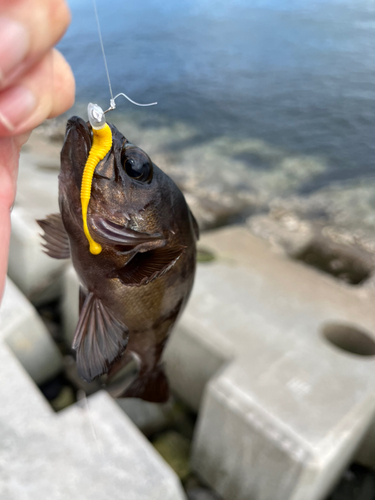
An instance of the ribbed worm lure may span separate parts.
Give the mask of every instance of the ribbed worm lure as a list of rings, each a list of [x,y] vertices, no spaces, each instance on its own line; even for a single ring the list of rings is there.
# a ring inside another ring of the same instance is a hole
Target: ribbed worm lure
[[[81,199],[83,226],[84,232],[89,243],[91,253],[97,255],[101,253],[102,249],[101,245],[93,240],[90,234],[87,223],[87,213],[89,201],[90,202],[93,175],[97,165],[106,155],[110,150],[112,146],[112,133],[110,128],[106,122],[105,115],[102,109],[96,104],[89,103],[88,108],[88,117],[92,128],[93,136],[93,142],[85,166],[82,179],[81,188]]]

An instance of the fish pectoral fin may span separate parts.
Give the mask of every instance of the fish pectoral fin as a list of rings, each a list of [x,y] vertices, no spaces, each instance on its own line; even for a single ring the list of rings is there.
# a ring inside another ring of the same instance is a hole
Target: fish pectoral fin
[[[86,381],[90,382],[96,378],[108,372],[113,363],[119,359],[125,350],[128,342],[129,329],[122,322],[115,318],[112,312],[90,291],[86,296],[83,304],[81,308],[80,315],[74,338],[72,347],[76,352],[76,357],[78,374]]]
[[[139,245],[153,242],[162,241],[164,240],[163,236],[159,233],[153,234],[142,233],[115,223],[97,215],[92,215],[90,218],[90,222],[94,232],[99,237],[99,241],[112,245],[118,245],[124,247],[124,250],[132,250]]]
[[[121,281],[124,284],[128,286],[139,286],[147,284],[159,277],[163,275],[172,268],[187,248],[183,246],[174,246],[172,247],[167,247],[150,250],[146,252],[137,252],[134,256],[126,265],[117,272],[117,276]]]
[[[70,250],[69,239],[64,227],[61,216],[59,213],[48,215],[46,219],[36,221],[41,228],[43,229],[44,233],[42,236],[44,240],[43,246],[44,248],[44,252],[51,257],[57,259],[66,259],[70,258]]]

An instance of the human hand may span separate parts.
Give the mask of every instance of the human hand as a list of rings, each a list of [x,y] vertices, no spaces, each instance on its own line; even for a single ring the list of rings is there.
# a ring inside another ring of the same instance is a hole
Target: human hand
[[[63,35],[70,21],[70,14],[65,0],[0,0],[0,301],[2,296],[5,280],[10,234],[10,209],[14,201],[20,149],[33,129],[45,120],[61,114],[73,105],[75,86],[71,69],[61,54],[53,47]]]

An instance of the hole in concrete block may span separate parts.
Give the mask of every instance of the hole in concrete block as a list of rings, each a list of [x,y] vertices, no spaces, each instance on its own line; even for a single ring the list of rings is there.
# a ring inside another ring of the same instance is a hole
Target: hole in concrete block
[[[300,253],[294,256],[295,258],[311,266],[335,277],[351,285],[358,285],[370,277],[371,271],[371,267],[362,259],[342,247],[330,245],[326,245],[321,241],[314,241],[309,245]]]
[[[347,352],[362,356],[375,356],[375,342],[370,335],[366,333],[362,330],[354,326],[336,323],[326,325],[323,329],[323,334],[327,341],[336,347]]]

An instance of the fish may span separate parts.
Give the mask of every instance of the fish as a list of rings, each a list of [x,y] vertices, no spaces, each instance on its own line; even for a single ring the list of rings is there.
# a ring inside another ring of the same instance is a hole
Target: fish
[[[87,216],[87,223],[91,235],[103,248],[98,256],[90,253],[89,244],[83,230],[80,191],[83,173],[93,140],[91,124],[75,116],[68,120],[61,155],[61,166],[59,176],[59,203],[60,213],[48,215],[44,220],[37,221],[44,232],[44,250],[51,258],[62,259],[71,258],[80,282],[79,303],[80,314],[72,346],[76,354],[77,371],[87,383],[106,375],[110,381],[118,371],[135,359],[139,365],[137,375],[118,397],[133,397],[153,402],[166,402],[169,397],[169,385],[162,361],[162,353],[174,326],[186,305],[193,286],[196,266],[196,243],[199,238],[199,228],[183,194],[171,178],[155,165],[147,153],[132,143],[112,124],[108,123],[112,132],[112,147],[95,168]]]

